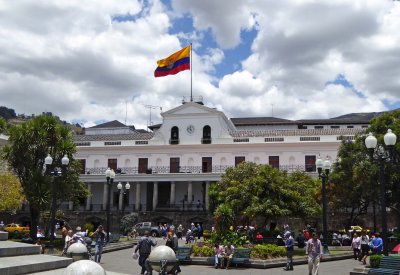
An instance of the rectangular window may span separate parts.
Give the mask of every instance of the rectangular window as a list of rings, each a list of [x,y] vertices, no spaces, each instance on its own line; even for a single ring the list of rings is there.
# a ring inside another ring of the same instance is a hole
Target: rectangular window
[[[320,141],[320,137],[310,137],[306,136],[308,137],[300,137],[300,141]]]
[[[121,141],[117,141],[113,142],[104,142],[104,145],[109,146],[121,145]]]
[[[245,162],[245,157],[243,156],[236,156],[235,159],[235,166],[239,165],[240,163]]]
[[[117,169],[117,159],[108,159],[108,166],[109,168],[114,170],[115,172]]]
[[[176,157],[172,158],[170,158],[170,173],[179,173],[180,167],[180,158]]]
[[[274,168],[279,169],[279,156],[269,156],[269,165],[273,167]]]
[[[211,173],[212,171],[212,157],[203,157],[202,160],[202,172],[205,173]]]
[[[86,159],[80,159],[78,160],[80,164],[80,174],[85,174],[86,168]]]
[[[341,126],[333,125],[329,127],[332,129],[339,129],[340,127]]]
[[[272,137],[268,138],[265,138],[264,141],[267,142],[284,142],[284,137]]]
[[[321,126],[314,126],[314,129],[323,129],[325,127]]]
[[[352,125],[348,125],[347,128],[354,128],[354,126]]]
[[[91,143],[89,142],[75,142],[75,145],[78,146],[91,146]]]
[[[148,158],[139,158],[138,161],[138,173],[148,173]]]
[[[306,154],[305,159],[305,168],[306,172],[315,172],[316,170],[316,166],[315,164],[316,160],[316,156],[314,155],[309,155],[307,156]]]

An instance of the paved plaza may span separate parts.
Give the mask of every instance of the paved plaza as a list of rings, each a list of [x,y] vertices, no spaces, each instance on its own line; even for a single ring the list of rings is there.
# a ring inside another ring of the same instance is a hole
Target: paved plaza
[[[212,266],[194,265],[181,265],[182,275],[196,275],[227,274],[232,275],[237,274],[262,275],[275,275],[286,274],[299,275],[308,275],[308,270],[306,265],[298,265],[294,266],[294,271],[285,271],[281,268],[283,267],[267,269],[262,269],[244,268],[240,267],[236,268],[234,267],[229,270],[214,269]],[[133,248],[103,254],[101,264],[105,270],[110,271],[127,274],[140,274],[140,267],[137,262],[137,260],[133,260],[131,256],[133,251]],[[348,275],[355,267],[359,267],[361,265],[359,262],[352,259],[344,260],[325,262],[321,262],[319,275]],[[162,239],[158,239],[158,244],[163,244],[164,242]]]

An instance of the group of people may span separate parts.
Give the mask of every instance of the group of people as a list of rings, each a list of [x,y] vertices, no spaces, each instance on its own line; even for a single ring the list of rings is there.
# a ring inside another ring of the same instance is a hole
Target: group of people
[[[65,239],[64,238],[65,241],[63,253],[67,253],[66,252],[71,244],[76,243],[80,243],[86,246],[87,244],[85,237],[87,237],[87,233],[82,231],[81,227],[79,225],[77,228],[76,226],[76,231],[73,235],[73,230],[71,229],[68,230],[64,227],[62,230],[62,234]],[[100,263],[102,252],[106,242],[106,233],[102,225],[99,225],[95,232],[90,236],[95,240],[95,258],[94,256],[95,262],[96,262]],[[89,245],[91,245],[91,239],[89,239],[90,243]]]
[[[148,275],[152,274],[152,269],[150,264],[148,258],[151,252],[152,247],[156,246],[157,242],[149,237],[150,234],[149,231],[145,231],[144,236],[140,238],[137,246],[135,247],[134,252],[135,254],[139,253],[138,263],[141,267],[141,274],[148,274]],[[170,228],[167,234],[166,243],[165,245],[169,247],[176,253],[178,249],[178,238],[175,233],[175,229]],[[174,267],[170,270],[168,274],[177,274],[181,272],[181,270],[178,261]]]
[[[361,261],[364,265],[366,264],[366,260],[369,255],[370,250],[373,254],[380,254],[382,253],[383,245],[383,241],[379,234],[379,233],[372,234],[369,237],[366,231],[362,231],[360,237],[356,231],[353,235],[353,236],[351,244],[354,254],[354,259],[357,260]]]

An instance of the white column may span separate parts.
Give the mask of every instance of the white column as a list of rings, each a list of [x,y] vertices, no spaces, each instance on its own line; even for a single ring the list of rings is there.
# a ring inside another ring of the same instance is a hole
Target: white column
[[[192,199],[192,195],[193,191],[192,191],[193,189],[192,182],[188,182],[188,203],[189,205],[193,203]]]
[[[89,195],[86,199],[86,211],[90,211],[91,207],[92,199],[92,183],[88,183],[87,185],[88,185],[87,187],[90,194]]]
[[[209,208],[209,189],[210,183],[211,182],[207,181],[205,187],[205,208],[208,212]]]
[[[107,201],[108,187],[107,183],[104,183],[103,188],[103,210],[106,210],[107,208]]]
[[[140,202],[141,204],[140,195],[140,191],[141,183],[138,182],[136,185],[136,191],[135,206],[135,210],[138,211],[140,210]]]
[[[119,190],[119,204],[118,209],[121,210],[122,210],[123,202],[123,191],[121,190]]]
[[[175,182],[171,182],[170,198],[170,203],[171,205],[175,205],[176,204],[175,199]]]
[[[154,182],[153,195],[153,212],[156,209],[158,201],[158,182]]]
[[[73,202],[74,201],[69,201],[69,203],[68,207],[69,211],[72,211],[73,209],[73,205],[74,207]]]

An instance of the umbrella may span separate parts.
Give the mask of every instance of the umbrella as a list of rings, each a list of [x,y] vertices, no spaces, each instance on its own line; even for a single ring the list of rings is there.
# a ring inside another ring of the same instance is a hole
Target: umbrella
[[[392,252],[395,252],[400,253],[400,244],[397,244],[392,250]]]

